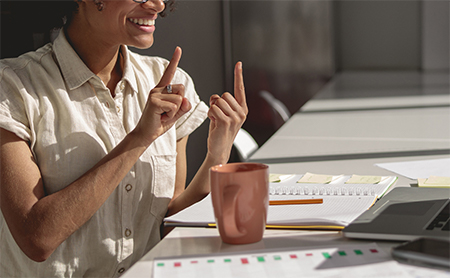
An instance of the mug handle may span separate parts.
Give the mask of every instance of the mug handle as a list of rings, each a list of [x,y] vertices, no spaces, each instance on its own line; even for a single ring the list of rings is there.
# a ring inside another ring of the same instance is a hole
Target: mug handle
[[[239,194],[240,190],[240,185],[229,185],[223,188],[223,219],[224,223],[223,227],[227,236],[232,237],[240,237],[246,234],[246,230],[244,229],[241,231],[236,223],[236,216],[237,218],[236,212],[237,198]]]

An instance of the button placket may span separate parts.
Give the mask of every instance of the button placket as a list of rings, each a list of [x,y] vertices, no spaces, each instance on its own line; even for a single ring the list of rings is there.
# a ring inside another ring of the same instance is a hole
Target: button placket
[[[135,194],[133,194],[134,190],[135,182],[134,176],[131,171],[123,181],[122,188],[122,201],[121,205],[122,213],[122,229],[123,241],[122,260],[128,258],[133,252],[134,239],[133,238],[133,221],[132,223],[133,215],[133,199]]]

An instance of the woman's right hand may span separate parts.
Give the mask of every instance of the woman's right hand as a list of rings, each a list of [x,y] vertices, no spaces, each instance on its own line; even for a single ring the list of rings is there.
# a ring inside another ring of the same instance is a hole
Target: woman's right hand
[[[160,81],[150,93],[147,102],[140,120],[138,124],[133,132],[139,134],[144,141],[144,144],[148,146],[155,140],[173,126],[174,123],[183,115],[191,109],[191,103],[184,97],[185,91],[184,85],[180,84],[172,84],[172,91],[170,94],[167,90],[167,85],[171,84],[171,83],[176,71],[182,52],[180,47],[177,47],[168,66],[167,67]]]

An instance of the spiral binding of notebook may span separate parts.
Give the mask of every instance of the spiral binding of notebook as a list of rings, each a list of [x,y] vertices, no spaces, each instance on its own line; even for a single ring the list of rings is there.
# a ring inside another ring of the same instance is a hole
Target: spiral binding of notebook
[[[278,177],[283,177],[275,182],[271,180],[269,188],[269,195],[291,195],[316,196],[376,196],[379,198],[392,186],[398,178],[394,176],[379,177],[379,181],[375,183],[369,181],[365,183],[346,183],[353,177],[344,175],[336,176],[330,176],[330,182],[326,183],[299,183],[305,175],[278,175]]]
[[[359,196],[375,196],[376,192],[375,188],[361,187],[351,188],[343,187],[328,187],[308,186],[302,185],[304,186],[270,186],[270,195],[317,195],[321,196],[326,195],[330,196],[335,195],[346,195],[350,196],[354,195]]]

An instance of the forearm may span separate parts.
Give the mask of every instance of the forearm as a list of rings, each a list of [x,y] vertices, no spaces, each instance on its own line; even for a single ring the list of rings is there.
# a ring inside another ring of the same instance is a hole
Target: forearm
[[[184,191],[177,197],[173,199],[169,205],[167,216],[172,215],[197,202],[203,199],[210,191],[209,170],[213,165],[223,164],[227,163],[227,158],[215,158],[212,156],[208,155],[205,159],[194,177],[190,183]]]
[[[95,166],[74,182],[57,192],[38,199],[24,214],[22,221],[18,222],[11,226],[13,234],[20,247],[31,258],[38,261],[44,260],[65,240],[73,233],[86,223],[108,198],[128,172],[146,148],[146,145],[139,144],[132,132],[115,148],[100,161]]]

